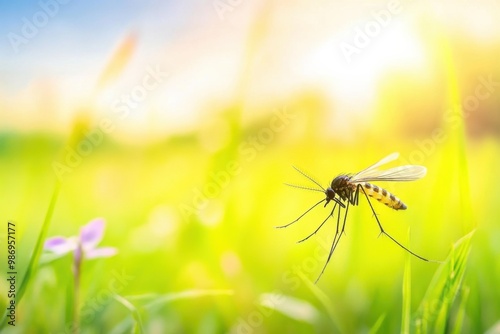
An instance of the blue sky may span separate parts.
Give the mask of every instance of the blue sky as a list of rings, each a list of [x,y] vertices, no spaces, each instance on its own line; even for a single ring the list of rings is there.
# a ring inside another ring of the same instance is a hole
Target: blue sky
[[[132,0],[120,1],[116,0],[98,1],[94,0],[88,1],[69,0],[67,4],[60,4],[55,0],[12,2],[1,0],[0,5],[0,89],[10,91],[20,89],[32,79],[41,76],[50,76],[71,71],[72,67],[98,66],[93,60],[103,62],[121,39],[132,31],[148,38],[141,38],[142,43],[151,43],[155,40],[164,43],[174,36],[175,32],[183,28],[185,20],[189,17],[188,4],[194,5],[197,1],[182,2],[174,5],[173,1],[148,0],[144,1]],[[46,24],[37,28],[38,32],[25,40],[29,42],[14,47],[11,42],[12,33],[23,37],[23,30],[26,26],[25,19],[34,24],[34,16],[44,17],[42,3],[59,5],[55,14],[49,18]]]

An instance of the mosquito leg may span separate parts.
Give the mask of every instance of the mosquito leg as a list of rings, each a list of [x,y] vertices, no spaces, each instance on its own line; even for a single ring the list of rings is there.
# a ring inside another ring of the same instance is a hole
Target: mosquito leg
[[[344,231],[347,216],[347,212],[349,207],[350,202],[348,201],[347,200],[346,212],[344,218],[344,220],[341,232],[339,234],[340,220],[340,214],[341,212],[340,207],[337,214],[337,224],[336,231],[332,244],[329,255],[325,264],[320,274],[316,280],[315,283],[316,284],[324,273],[325,269],[329,262],[333,253],[337,246]]]
[[[284,228],[289,226],[293,224],[298,221],[304,216],[318,205],[327,199],[325,198],[315,204],[300,216],[296,219],[290,223],[289,223],[285,225],[280,226],[276,226],[276,228]]]
[[[317,233],[320,229],[333,214],[337,206],[337,203],[335,203],[333,208],[329,215],[327,217],[319,226],[316,230],[305,238],[297,242],[300,243],[308,239]]]
[[[424,261],[429,262],[429,260],[413,252],[399,242],[385,231],[382,226],[374,209],[369,199],[369,198],[364,189],[361,185],[358,185],[358,190],[360,187],[365,196],[374,215],[377,223],[380,229],[380,233],[387,236],[388,237],[394,242],[409,253],[418,258]]]
[[[327,201],[324,206],[325,208],[328,205],[330,200],[332,200],[341,207],[344,208],[345,208],[345,207],[344,203],[340,202],[342,201],[336,198],[332,198],[334,199],[327,200]]]
[[[356,206],[359,204],[359,189],[362,188],[361,185],[358,184],[358,185],[356,189],[354,198],[354,202]]]
[[[346,222],[348,211],[349,205],[349,201],[345,212],[344,219],[342,227],[341,234],[344,234],[345,236],[345,228]],[[339,217],[340,219],[340,216]]]

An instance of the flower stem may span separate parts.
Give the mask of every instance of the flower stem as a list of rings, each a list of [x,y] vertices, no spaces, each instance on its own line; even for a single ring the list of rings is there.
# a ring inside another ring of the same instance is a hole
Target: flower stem
[[[82,248],[81,243],[78,243],[77,249],[75,250],[74,255],[73,270],[74,280],[73,313],[73,317],[72,321],[73,325],[73,334],[79,334],[79,326],[80,310],[79,306],[80,284],[81,266],[82,260]]]

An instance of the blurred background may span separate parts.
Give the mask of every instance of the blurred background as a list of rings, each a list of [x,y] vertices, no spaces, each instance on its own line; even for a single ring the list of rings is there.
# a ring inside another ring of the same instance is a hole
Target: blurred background
[[[416,182],[380,184],[407,203],[407,211],[395,211],[373,201],[385,230],[416,253],[430,259],[445,261],[454,242],[475,229],[465,271],[456,301],[451,301],[446,332],[499,332],[500,310],[500,213],[494,191],[500,183],[495,171],[500,161],[500,5],[493,1],[426,2],[404,1],[249,1],[239,0],[181,1],[45,1],[1,2],[0,9],[0,210],[3,222],[16,221],[19,278],[27,267],[55,188],[61,186],[47,235],[77,236],[80,227],[97,216],[108,222],[102,245],[117,247],[117,256],[84,262],[82,271],[80,331],[85,333],[130,332],[138,316],[111,296],[116,293],[137,307],[144,333],[404,332],[403,302],[407,302],[413,315],[417,314],[439,264],[419,261],[382,235],[365,200],[350,209],[345,233],[320,281],[313,285],[325,262],[335,230],[332,220],[305,243],[295,243],[313,232],[332,210],[319,206],[286,230],[273,227],[291,222],[324,197],[321,193],[287,187],[284,183],[316,187],[291,167],[298,166],[326,187],[337,174],[358,172],[392,152],[400,152],[399,164],[426,165],[428,176]],[[68,326],[68,295],[73,282],[70,255],[54,261],[42,261],[17,311],[18,325],[5,332],[64,332]],[[403,276],[411,262],[411,298],[403,295]],[[5,278],[0,279],[0,307],[8,305]],[[123,285],[107,294],[119,274]],[[419,322],[414,320],[409,331],[419,333]],[[1,277],[8,276],[3,259]],[[6,228],[0,232],[0,240],[6,240]]]

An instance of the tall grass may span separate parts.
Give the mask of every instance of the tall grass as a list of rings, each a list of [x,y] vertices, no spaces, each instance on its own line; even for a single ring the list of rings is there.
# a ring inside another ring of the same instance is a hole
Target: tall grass
[[[452,249],[447,259],[439,268],[433,278],[417,312],[413,321],[416,333],[446,333],[452,330],[453,305],[457,297],[464,289],[462,288],[463,280],[466,270],[468,256],[470,252],[471,240],[474,232],[470,232],[454,244]],[[458,314],[462,317],[465,310],[465,306],[463,302],[459,304]]]
[[[402,333],[447,333],[452,332],[459,333],[466,311],[465,306],[470,289],[463,284],[475,224],[473,223],[468,170],[467,166],[465,125],[462,107],[462,99],[459,92],[459,84],[454,57],[448,40],[442,32],[438,32],[436,40],[440,58],[445,70],[447,86],[447,97],[445,106],[455,114],[460,115],[458,125],[443,124],[448,140],[440,152],[443,160],[438,176],[449,183],[457,182],[459,197],[459,216],[461,220],[462,231],[467,234],[454,244],[450,253],[445,261],[440,266],[434,275],[417,312],[410,321],[411,272],[409,260],[407,262],[403,282],[403,308]],[[454,161],[456,174],[449,171],[449,164],[444,161]],[[458,306],[453,307],[460,293],[462,293]],[[438,210],[438,202],[434,201],[436,206],[432,212]],[[429,220],[436,217],[429,216]]]
[[[39,265],[39,261],[43,248],[55,207],[61,186],[60,182],[56,181],[55,185],[41,228],[40,232],[38,234],[37,240],[29,260],[29,262],[16,295],[16,303],[19,303],[23,298],[27,289],[34,279]],[[7,323],[7,317],[8,311],[5,311],[1,319],[0,326],[0,330],[6,327]]]
[[[411,259],[409,254],[407,254],[403,278],[402,295],[403,302],[402,309],[402,318],[401,333],[408,334],[410,333],[411,321]]]

